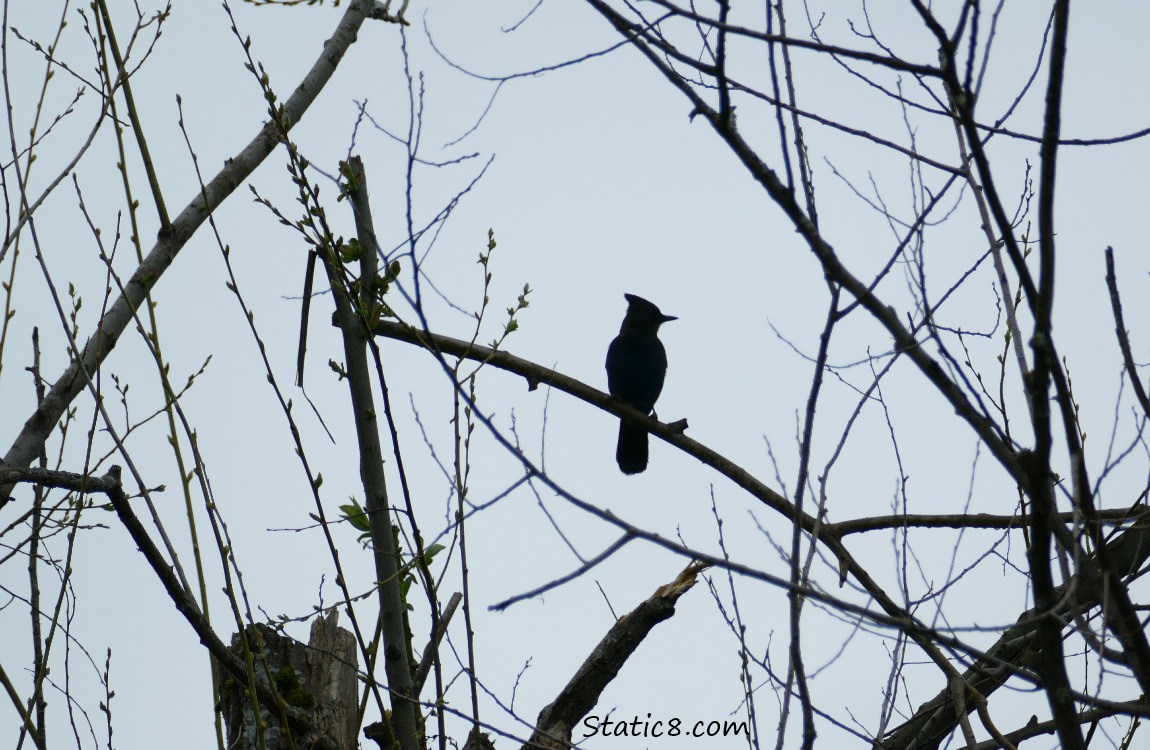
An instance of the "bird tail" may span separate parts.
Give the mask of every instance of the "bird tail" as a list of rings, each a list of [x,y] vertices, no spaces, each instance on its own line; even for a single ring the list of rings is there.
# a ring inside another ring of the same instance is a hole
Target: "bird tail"
[[[642,472],[646,469],[648,461],[648,434],[646,430],[621,421],[620,426],[616,457],[619,467],[624,474],[630,475]]]

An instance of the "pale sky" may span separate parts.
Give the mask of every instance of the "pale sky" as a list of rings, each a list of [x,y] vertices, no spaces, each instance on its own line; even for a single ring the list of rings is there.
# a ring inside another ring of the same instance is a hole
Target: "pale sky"
[[[624,293],[640,294],[679,318],[660,332],[671,362],[657,415],[690,421],[689,434],[791,497],[798,469],[797,441],[828,296],[822,270],[785,217],[684,99],[631,48],[499,84],[492,78],[545,69],[613,46],[619,38],[587,4],[562,2],[535,3],[413,2],[402,38],[422,97],[421,158],[414,176],[412,220],[419,229],[483,172],[435,235],[420,244],[426,310],[433,331],[469,339],[484,284],[476,259],[495,230],[490,306],[478,342],[494,340],[525,283],[533,290],[506,350],[605,390],[604,355],[625,311]],[[335,444],[293,383],[307,246],[254,198],[245,183],[216,214],[220,242],[205,224],[155,289],[164,356],[177,386],[211,360],[181,403],[194,426],[255,617],[302,617],[339,597],[311,494],[218,248],[223,242],[279,385],[290,399],[330,518],[351,495],[363,501],[346,389],[327,364],[344,358],[326,295],[312,301],[306,388]],[[488,606],[575,570],[580,563],[555,526],[585,559],[600,553],[619,533],[540,486],[520,488],[473,518],[468,533],[477,666],[485,689],[530,722],[551,700],[614,621],[675,576],[689,561],[639,541],[559,590],[496,614]],[[72,621],[71,686],[88,715],[73,718],[81,747],[107,747],[99,674],[110,648],[114,746],[209,748],[214,740],[206,653],[111,512],[89,510],[72,556]],[[647,530],[721,556],[716,513],[730,558],[785,578],[791,525],[721,476],[655,438],[647,472],[625,478],[613,463],[617,419],[560,392],[529,391],[521,378],[488,367],[478,379],[478,406],[566,491]],[[1104,280],[1103,249],[1113,245],[1137,360],[1146,360],[1145,170],[1150,144],[1144,139],[1105,147],[1064,147],[1059,164],[1055,330],[1073,382],[1092,478],[1136,438]],[[905,358],[883,381],[883,398],[864,407],[826,481],[828,519],[838,521],[902,510],[914,513],[1014,513],[1018,493],[972,434]],[[177,3],[132,85],[169,211],[176,215],[198,190],[175,97],[200,168],[208,179],[252,138],[266,117],[266,105],[219,3]],[[335,175],[366,101],[354,147],[366,164],[378,237],[388,252],[407,239],[405,146],[411,106],[398,27],[369,21],[333,79],[291,137],[318,170]],[[911,559],[888,531],[850,538],[849,548],[896,594],[904,564],[913,601],[979,563],[922,616],[984,647],[1002,627],[1028,606],[1021,536],[924,530],[911,534]],[[676,616],[655,629],[591,713],[698,720],[744,718],[737,643],[705,584],[681,598]],[[807,121],[822,231],[857,276],[868,280],[883,266],[902,233],[870,206],[881,199],[898,221],[912,221],[918,180],[937,192],[947,176],[879,146]],[[75,190],[124,276],[134,268],[113,131],[108,127],[37,214],[38,239],[55,288],[84,297],[76,322],[82,342],[97,321],[107,279]],[[1063,138],[1107,138],[1146,128],[1150,107],[1138,88],[1149,60],[1143,37],[1150,11],[1136,3],[1078,5],[1072,14]],[[380,343],[422,532],[430,541],[448,527],[455,508],[450,483],[429,455],[415,415],[444,464],[451,462],[451,384],[425,352],[387,339]],[[806,662],[818,706],[857,731],[875,732],[893,641],[810,602],[804,612]],[[0,261],[0,277],[16,277],[0,378],[0,442],[5,452],[36,403],[28,374],[31,328],[40,326],[43,375],[52,382],[66,365],[66,341],[29,236]],[[796,52],[799,106],[865,129],[952,165],[958,161],[950,122],[897,104],[829,61]],[[257,7],[234,1],[236,24],[282,100],[310,67],[346,6]],[[873,369],[885,367],[891,338],[859,310],[836,331],[815,434],[811,474],[824,474]],[[9,26],[46,46],[64,17],[56,70],[39,120],[41,133],[94,74],[86,4],[6,3]],[[979,103],[980,118],[998,118],[1033,70],[1048,7],[1005,9]],[[971,196],[952,189],[942,203],[954,214],[922,235],[932,297],[936,302],[987,249]],[[939,311],[941,325],[992,335],[967,338],[977,365],[995,394],[1004,327],[988,260]],[[190,574],[192,554],[177,473],[162,416],[133,432],[128,445],[157,501],[162,520]],[[736,581],[750,651],[786,673],[787,593],[764,583]],[[39,147],[28,193],[38,196],[84,143],[100,103],[90,89]],[[128,384],[128,421],[140,419],[163,405],[154,369],[140,337],[130,328],[102,371]],[[15,138],[24,147],[44,73],[43,58],[10,30],[6,38]],[[470,502],[484,504],[523,476],[519,464],[479,426],[471,446]],[[935,47],[907,2],[869,11],[877,33],[909,60],[935,65]],[[0,662],[23,697],[30,691],[28,605],[13,598],[0,613]],[[1038,145],[999,136],[988,146],[1006,206],[1016,207],[1027,177],[1037,181]],[[824,42],[861,49],[862,4],[811,3]],[[773,168],[780,166],[773,110],[743,96],[736,100],[740,129]],[[1146,487],[1145,447],[1107,477],[1098,501],[1105,508],[1131,506]],[[280,150],[247,183],[294,220],[300,209]],[[206,553],[213,622],[225,641],[233,630],[201,497],[196,521]],[[369,591],[375,570],[351,528],[333,530],[353,593]],[[908,714],[943,686],[936,669],[912,654],[901,711]],[[1004,732],[1049,713],[1042,695],[995,696]],[[93,404],[81,396],[60,468],[81,472]],[[147,253],[159,226],[133,144],[129,163]],[[1005,127],[1039,135],[1046,68]],[[779,693],[755,672],[762,745],[774,746]],[[1129,700],[1138,692],[1115,673],[1102,680],[1091,661],[1075,687]],[[1011,424],[1021,445],[1033,444],[1015,368],[1007,370]],[[73,745],[64,699],[56,687],[48,691],[51,746]],[[906,316],[914,270],[901,262],[879,291]],[[355,225],[334,184],[317,173],[332,225],[349,238]],[[837,587],[834,561],[815,560],[812,576],[829,593],[866,605],[859,589]],[[757,86],[766,86],[765,52],[746,44],[731,53]],[[485,695],[481,718],[519,737],[530,732]],[[26,559],[6,558],[2,590],[27,596]],[[862,742],[824,720],[819,737],[827,747],[861,747]],[[132,28],[133,3],[110,2],[122,45]],[[126,419],[113,381],[104,380],[105,403],[122,429]],[[587,748],[655,748],[651,741],[599,738]],[[30,507],[26,486],[3,512],[5,528]],[[417,649],[426,639],[424,595],[414,596]],[[441,600],[460,588],[457,552],[442,583]],[[807,14],[795,4],[788,31],[807,39]],[[0,711],[2,734],[14,738],[19,719],[10,705]],[[762,28],[761,6],[744,6],[737,23]],[[16,201],[8,148],[4,160],[10,218]],[[711,576],[729,614],[730,590],[725,572]],[[460,677],[451,705],[466,711],[470,700]],[[131,57],[138,62],[154,34],[144,30]],[[413,291],[409,257],[401,256],[403,289]],[[445,675],[455,678],[457,659],[445,645]],[[701,741],[708,747],[744,747],[743,739]],[[112,449],[98,426],[94,458]],[[462,621],[456,620],[451,645],[462,655]],[[904,92],[925,102],[913,79],[902,77]],[[62,533],[49,544],[54,557],[67,552]],[[800,725],[794,717],[786,746],[798,746]],[[389,487],[399,497],[394,461],[388,461]],[[60,644],[53,679],[65,679]],[[296,623],[287,632],[306,640],[307,625]],[[162,6],[140,0],[145,17]]]

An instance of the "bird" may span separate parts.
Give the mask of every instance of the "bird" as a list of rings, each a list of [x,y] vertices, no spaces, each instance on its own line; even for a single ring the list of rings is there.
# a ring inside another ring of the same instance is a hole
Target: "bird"
[[[624,294],[629,306],[619,333],[609,346],[606,361],[609,392],[613,397],[647,415],[651,413],[663,387],[668,362],[664,347],[656,334],[663,323],[679,319],[677,317],[663,314],[656,305],[634,294]],[[621,419],[616,455],[617,464],[624,474],[631,475],[643,472],[648,464],[648,432],[644,428]]]

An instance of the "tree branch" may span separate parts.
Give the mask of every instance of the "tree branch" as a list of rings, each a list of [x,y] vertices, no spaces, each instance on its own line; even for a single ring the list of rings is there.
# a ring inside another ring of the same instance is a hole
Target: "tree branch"
[[[0,482],[12,485],[19,482],[28,482],[88,494],[98,493],[106,496],[129,534],[161,583],[176,608],[192,628],[213,657],[242,685],[249,685],[249,674],[245,665],[216,634],[200,609],[194,597],[185,589],[135,513],[121,485],[121,468],[114,464],[105,475],[98,477],[70,472],[31,468],[0,469]],[[269,684],[259,680],[254,681],[259,700],[269,709],[278,713],[282,711],[300,727],[311,726],[311,720],[307,713],[285,703]]]
[[[649,598],[632,611],[616,621],[554,701],[540,712],[535,730],[523,750],[553,749],[564,750],[571,747],[572,729],[595,705],[603,691],[619,672],[655,626],[673,616],[677,600],[696,583],[697,574],[709,566],[691,562],[671,583],[661,587]]]
[[[1124,365],[1136,397],[1145,415],[1150,418],[1150,401],[1136,368],[1124,320],[1121,301],[1119,295],[1115,270],[1113,247],[1107,247],[1105,252],[1106,270],[1106,280],[1109,291],[1116,328],[1116,334],[1123,357]]]
[[[170,228],[160,234],[156,243],[125,285],[124,291],[111,305],[82,349],[53,384],[44,399],[28,419],[0,463],[5,468],[29,466],[65,411],[112,351],[149,292],[159,281],[197,229],[272,152],[280,141],[278,126],[270,121],[263,125],[249,144],[235,156],[227,160],[224,167],[172,222]],[[290,128],[299,122],[332,76],[373,5],[372,0],[353,0],[311,69],[283,105],[284,119]],[[0,509],[7,503],[13,485],[0,485]]]
[[[354,210],[357,234],[362,247],[358,295],[344,285],[340,261],[331,245],[320,249],[320,258],[327,269],[342,333],[347,378],[358,442],[358,453],[376,572],[382,630],[384,666],[391,698],[391,728],[400,750],[418,750],[422,745],[421,719],[417,714],[409,650],[409,635],[405,627],[405,605],[402,593],[401,563],[392,524],[384,470],[377,409],[375,405],[367,353],[368,336],[362,321],[376,305],[378,266],[377,244],[372,220],[365,173],[360,157],[352,157],[346,165],[347,192]]]

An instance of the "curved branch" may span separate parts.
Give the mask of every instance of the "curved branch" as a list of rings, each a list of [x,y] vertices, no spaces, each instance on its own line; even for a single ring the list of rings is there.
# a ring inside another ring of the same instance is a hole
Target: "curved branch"
[[[475,360],[524,377],[531,391],[544,384],[562,391],[644,429],[717,470],[765,504],[789,519],[795,519],[795,508],[787,499],[714,450],[684,435],[686,420],[669,423],[663,423],[574,378],[509,353],[455,338],[428,332],[400,323],[384,320],[372,324],[372,334],[420,346],[434,352]],[[801,513],[801,527],[811,534],[818,523],[813,516]]]
[[[216,634],[191,593],[184,587],[132,508],[121,482],[122,467],[113,464],[105,475],[99,477],[70,472],[31,468],[0,468],[0,480],[10,484],[25,482],[87,494],[100,493],[107,497],[131,538],[145,558],[176,608],[188,623],[215,660],[242,685],[248,685],[249,676],[247,667]],[[257,679],[254,684],[260,702],[271,711],[284,711],[289,718],[300,726],[310,727],[313,723],[305,712],[284,702],[273,685]]]
[[[884,616],[866,609],[866,616],[900,629],[911,635],[936,666],[950,677],[956,671],[935,643],[948,640],[920,622],[909,612],[896,603],[847,549],[838,536],[829,532],[820,520],[795,508],[788,500],[736,464],[710,448],[683,435],[687,420],[664,424],[575,379],[499,350],[424,331],[392,321],[379,321],[372,326],[373,333],[424,347],[441,359],[445,354],[477,360],[526,377],[531,390],[543,383],[567,392],[591,404],[645,429],[718,471],[754,497],[820,541],[838,558],[843,577],[853,576],[883,610]],[[656,535],[644,533],[565,492],[543,475],[540,479],[570,502],[611,522],[635,536],[666,546],[667,542]],[[730,567],[791,590],[789,582],[740,566]],[[826,600],[825,594],[804,589],[801,593],[810,598]],[[836,600],[834,606],[853,611],[850,604]],[[529,471],[538,473],[531,464],[521,457]],[[723,564],[720,560],[699,557],[715,564]]]

